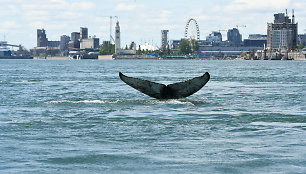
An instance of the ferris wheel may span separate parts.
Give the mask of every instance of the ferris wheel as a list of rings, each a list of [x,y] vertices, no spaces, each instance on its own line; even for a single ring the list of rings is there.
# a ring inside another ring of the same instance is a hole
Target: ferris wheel
[[[185,39],[194,39],[199,41],[200,39],[200,32],[198,24],[196,20],[192,18],[190,18],[187,22],[186,26],[185,27]]]

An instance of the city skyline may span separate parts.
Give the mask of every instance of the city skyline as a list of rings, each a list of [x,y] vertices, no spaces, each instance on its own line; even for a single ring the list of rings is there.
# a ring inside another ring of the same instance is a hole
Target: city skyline
[[[187,4],[181,0],[173,2],[166,2],[158,0],[152,2],[147,0],[106,0],[100,1],[96,0],[90,1],[52,0],[30,0],[26,2],[19,0],[0,0],[0,14],[1,20],[0,35],[0,40],[6,40],[10,43],[23,45],[29,49],[36,46],[36,30],[40,28],[45,28],[49,40],[59,40],[61,35],[70,35],[71,32],[79,30],[79,27],[85,27],[89,28],[89,36],[96,35],[101,41],[105,40],[109,40],[109,18],[105,16],[118,16],[120,22],[122,37],[122,46],[134,41],[139,45],[148,42],[159,46],[161,42],[160,33],[161,30],[169,30],[169,40],[183,38],[185,25],[188,19],[192,18],[196,19],[199,25],[201,34],[201,39],[205,39],[212,31],[223,30],[227,30],[236,27],[236,25],[246,25],[247,27],[239,29],[243,39],[247,38],[249,34],[259,33],[260,34],[266,34],[267,30],[267,23],[273,21],[273,14],[278,13],[284,13],[287,8],[291,17],[291,9],[295,9],[296,20],[299,24],[298,33],[304,33],[306,17],[306,13],[303,9],[306,3],[295,0],[260,0],[255,2],[250,0],[220,0],[212,2],[203,2],[199,0],[192,0]],[[115,19],[112,28],[114,37]],[[226,33],[222,33],[224,40],[226,39]]]

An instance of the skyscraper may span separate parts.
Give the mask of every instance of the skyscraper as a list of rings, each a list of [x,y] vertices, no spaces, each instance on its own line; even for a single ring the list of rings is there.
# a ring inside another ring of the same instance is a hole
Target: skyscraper
[[[216,31],[213,32],[206,37],[206,41],[211,42],[222,42],[222,34],[219,32],[214,32]]]
[[[66,35],[62,35],[60,38],[60,49],[63,55],[63,52],[67,52],[69,48],[69,45],[70,37]]]
[[[37,29],[37,47],[47,47],[48,45],[48,40],[46,36],[45,30],[43,29]]]
[[[297,45],[298,36],[297,31],[298,24],[295,21],[294,11],[293,10],[292,17],[292,21],[289,17],[286,10],[286,14],[282,13],[274,14],[274,23],[268,23],[267,26],[267,37],[268,37],[267,41],[267,45],[268,49],[272,50],[275,49],[286,49],[284,50],[291,49],[295,49]]]
[[[78,32],[72,32],[71,35],[71,41],[76,41],[80,39],[80,33]]]
[[[80,47],[80,40],[79,42],[80,37],[80,33],[78,32],[72,32],[71,35],[71,41],[69,43],[69,50],[79,49]]]
[[[227,38],[230,43],[234,46],[241,46],[242,42],[242,36],[237,28],[232,28],[234,29],[229,29],[227,33]]]
[[[81,41],[83,39],[88,39],[88,28],[82,27],[80,27],[80,37]]]
[[[169,30],[161,30],[161,50],[165,50],[167,48],[168,44],[168,34]]]

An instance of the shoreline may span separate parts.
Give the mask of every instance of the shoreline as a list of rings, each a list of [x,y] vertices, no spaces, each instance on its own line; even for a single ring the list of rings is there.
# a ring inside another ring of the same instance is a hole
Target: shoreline
[[[156,59],[140,58],[126,58],[112,59],[112,57],[110,56],[99,56],[99,58],[97,59],[87,59],[90,60],[242,60],[251,61],[247,59],[217,59],[213,58],[209,59],[201,58],[183,59],[177,59],[173,58],[169,59],[161,58],[162,59],[154,58]],[[53,57],[33,57],[33,59],[48,60],[73,60],[72,58],[65,56],[55,56]],[[294,59],[291,61],[306,61],[306,59]],[[256,60],[251,60],[254,61],[258,61]],[[271,60],[274,61],[276,60]],[[266,59],[265,61],[267,61]]]

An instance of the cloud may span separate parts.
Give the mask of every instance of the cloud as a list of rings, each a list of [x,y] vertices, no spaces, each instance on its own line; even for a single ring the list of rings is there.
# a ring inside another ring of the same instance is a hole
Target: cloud
[[[3,27],[8,29],[12,29],[21,27],[21,25],[14,21],[5,21],[2,26]]]
[[[121,3],[119,4],[115,7],[115,11],[132,11],[145,8],[145,5],[137,4],[129,4]]]
[[[19,30],[22,26],[22,25],[14,21],[4,21],[4,22],[0,24],[2,27],[0,28],[0,32],[7,33],[5,32],[10,32],[14,31],[15,32]]]
[[[68,2],[65,0],[52,0],[41,3],[36,3],[32,0],[32,4],[31,1],[29,3],[25,3],[21,4],[22,9],[27,10],[35,10],[33,11],[39,10],[58,11],[65,10],[82,11],[93,10],[96,8],[95,4],[86,1],[76,2],[71,2],[73,3]]]
[[[290,4],[291,0],[250,0],[234,0],[233,2],[228,5],[224,6],[223,10],[227,11],[228,12],[239,13],[244,11],[257,10],[277,10],[286,9]]]

